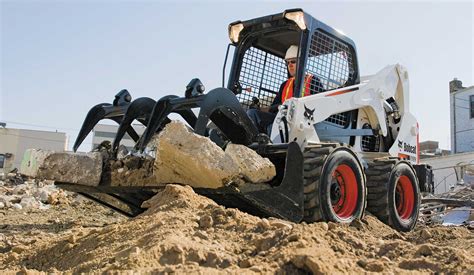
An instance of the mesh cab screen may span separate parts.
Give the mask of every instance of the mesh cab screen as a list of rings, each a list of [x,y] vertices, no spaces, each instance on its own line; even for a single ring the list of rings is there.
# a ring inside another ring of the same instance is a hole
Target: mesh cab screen
[[[265,107],[270,106],[279,90],[280,85],[287,80],[287,71],[285,63],[283,59],[254,47],[250,47],[245,53],[242,63],[239,79],[240,84],[242,87],[242,93],[238,94],[237,97],[243,106],[248,108],[251,103],[253,97],[257,97],[260,101],[260,106]]]
[[[335,38],[317,29],[312,35],[305,70],[306,74],[312,75],[318,80],[311,83],[311,89],[316,90],[321,89],[324,91],[332,90],[346,86],[351,85],[354,63],[353,55],[348,45],[341,42]],[[349,113],[335,114],[326,119],[326,122],[344,127],[348,126],[349,121]]]

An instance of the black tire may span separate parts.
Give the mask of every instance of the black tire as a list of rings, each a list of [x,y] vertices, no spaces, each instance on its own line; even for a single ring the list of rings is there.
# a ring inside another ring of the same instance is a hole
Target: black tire
[[[399,231],[407,232],[411,230],[415,227],[418,218],[421,201],[421,198],[418,181],[413,167],[407,162],[394,159],[386,159],[370,162],[366,171],[368,195],[367,198],[367,210],[379,219],[386,224]]]
[[[348,147],[333,145],[326,146],[310,147],[306,148],[304,154],[304,193],[305,197],[304,206],[304,220],[307,222],[326,221],[330,221],[342,223],[349,223],[362,217],[364,213],[366,204],[366,190],[365,179],[362,168],[359,161]]]

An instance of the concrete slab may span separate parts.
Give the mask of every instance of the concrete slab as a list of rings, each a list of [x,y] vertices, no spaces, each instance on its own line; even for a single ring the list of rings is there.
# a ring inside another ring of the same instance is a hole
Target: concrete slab
[[[100,152],[82,153],[62,152],[34,149],[28,149],[25,153],[20,169],[20,173],[24,175],[36,178],[72,183],[91,186],[95,186],[99,184],[101,178],[103,158]]]

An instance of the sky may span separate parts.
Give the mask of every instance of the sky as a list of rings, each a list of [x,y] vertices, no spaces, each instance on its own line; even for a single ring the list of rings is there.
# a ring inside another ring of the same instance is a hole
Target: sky
[[[354,40],[357,46],[360,75],[372,75],[388,65],[399,63],[407,68],[410,78],[410,111],[417,117],[420,127],[420,140],[438,140],[442,149],[450,149],[449,82],[456,77],[466,86],[474,86],[474,2],[470,1],[404,1],[400,2],[372,1],[303,1],[108,1],[10,1],[0,0],[0,46],[0,122],[6,122],[8,128],[32,129],[66,132],[71,148],[89,108],[99,103],[111,103],[116,93],[122,89],[127,89],[133,98],[150,97],[156,100],[167,94],[184,95],[185,86],[192,78],[199,77],[208,91],[221,86],[222,70],[226,49],[229,42],[227,30],[229,23],[281,12],[290,8],[301,8],[323,22],[342,31]],[[90,151],[91,142],[90,136],[79,150]]]

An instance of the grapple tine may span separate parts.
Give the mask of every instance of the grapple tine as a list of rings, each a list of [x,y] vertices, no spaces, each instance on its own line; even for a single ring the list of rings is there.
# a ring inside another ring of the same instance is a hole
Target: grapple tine
[[[131,96],[129,92],[125,88],[116,94],[114,99],[113,104],[105,103],[98,104],[91,108],[87,115],[85,120],[77,137],[73,147],[75,153],[83,141],[92,130],[97,123],[104,118],[108,118],[115,121],[119,124],[122,122],[122,118],[130,104]],[[126,130],[132,138],[136,141],[140,138],[133,128],[131,128]]]
[[[149,118],[154,107],[156,103],[156,101],[150,98],[146,97],[142,97],[135,100],[130,104],[121,122],[115,138],[113,144],[113,151],[116,151],[123,137],[127,131],[133,130],[133,127],[130,127],[132,122],[136,119],[145,125],[147,125]],[[136,139],[132,137],[136,143],[139,139],[138,134]]]
[[[98,104],[91,108],[86,117],[76,140],[73,147],[74,152],[76,152],[79,147],[84,140],[98,122],[106,116],[106,109],[103,107],[108,107],[112,106],[112,104],[106,103],[100,103],[102,104]]]
[[[166,97],[167,98],[162,98],[156,103],[150,116],[148,125],[139,141],[135,146],[135,149],[143,151],[148,143],[163,123],[167,117],[171,108],[171,105],[169,104],[170,98]]]

